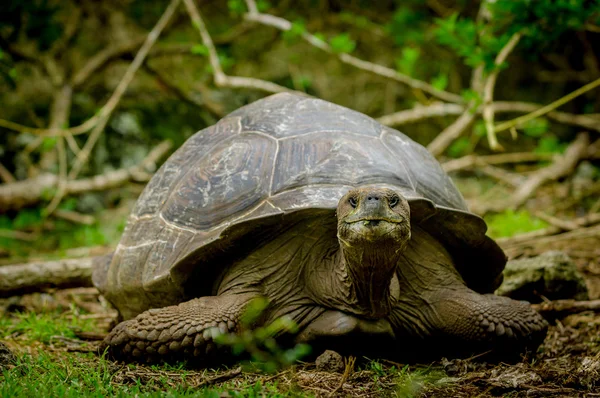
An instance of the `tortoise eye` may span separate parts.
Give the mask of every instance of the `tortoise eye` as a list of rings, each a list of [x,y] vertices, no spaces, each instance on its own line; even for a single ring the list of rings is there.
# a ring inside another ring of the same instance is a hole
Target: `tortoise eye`
[[[357,206],[357,201],[355,197],[350,197],[348,200],[349,204],[354,208],[358,207]]]
[[[398,196],[394,196],[390,199],[389,204],[390,208],[394,208],[399,202],[399,198]]]

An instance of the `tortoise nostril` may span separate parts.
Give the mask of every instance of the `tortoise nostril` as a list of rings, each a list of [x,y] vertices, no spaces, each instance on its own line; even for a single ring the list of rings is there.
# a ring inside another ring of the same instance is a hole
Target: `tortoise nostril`
[[[375,201],[379,200],[379,197],[378,196],[370,196],[366,199],[370,201],[373,200],[377,200]]]

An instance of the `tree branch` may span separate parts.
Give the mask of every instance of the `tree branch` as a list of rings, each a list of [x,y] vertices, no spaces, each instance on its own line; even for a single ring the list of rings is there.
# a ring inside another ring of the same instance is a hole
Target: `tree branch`
[[[599,86],[600,86],[600,78],[599,78],[553,102],[540,108],[533,112],[509,121],[504,122],[495,126],[494,128],[494,132],[500,132],[509,129],[513,127],[517,127],[528,121],[544,115],[583,94]],[[597,126],[595,130],[599,130]]]
[[[154,148],[139,165],[113,171],[85,179],[67,181],[64,187],[64,195],[73,195],[95,191],[102,191],[121,186],[131,180],[140,181],[147,181],[151,177],[144,171],[153,167],[170,149],[172,144],[168,141],[164,141]],[[13,209],[17,209],[40,202],[47,191],[55,187],[58,181],[58,176],[48,173],[31,179],[0,185],[0,213]]]
[[[431,85],[425,82],[400,73],[390,68],[363,60],[349,54],[336,54],[326,42],[311,34],[304,32],[301,36],[304,40],[313,46],[322,50],[328,53],[336,55],[341,62],[351,65],[359,69],[399,82],[415,89],[420,90],[445,101],[455,103],[464,103],[463,98],[459,95],[442,90],[437,89]],[[246,0],[246,2],[249,12],[245,14],[245,19],[254,22],[273,27],[281,31],[289,31],[292,27],[292,23],[283,18],[268,14],[259,13],[254,0]]]
[[[425,106],[420,105],[414,108],[397,112],[379,117],[377,120],[386,125],[392,127],[404,124],[417,122],[425,120],[429,118],[459,115],[463,113],[465,108],[462,104],[438,103]],[[551,111],[546,116],[560,123],[576,126],[586,129],[600,132],[600,118],[592,115],[579,115],[557,111]],[[498,101],[492,103],[492,107],[495,113],[526,113],[533,112],[543,107],[543,105],[525,102]]]
[[[483,118],[486,130],[489,145],[492,150],[497,150],[501,149],[494,131],[494,110],[492,106],[494,90],[497,78],[500,71],[500,67],[505,61],[509,54],[511,53],[518,43],[521,37],[521,33],[515,33],[498,54],[494,62],[495,68],[486,79],[483,90]]]
[[[160,35],[173,15],[176,9],[179,4],[180,0],[172,0],[156,24],[148,34],[144,42],[126,71],[109,100],[100,112],[102,116],[90,134],[80,153],[80,156],[76,158],[68,176],[70,180],[75,179],[80,172],[96,142],[104,130],[110,116],[118,104],[137,71],[143,63],[149,51]]]
[[[116,44],[116,45],[106,48],[97,53],[86,62],[84,66],[75,73],[71,80],[72,87],[77,87],[85,83],[92,74],[96,73],[101,69],[107,65],[113,60],[130,53],[139,48],[146,39],[142,37],[142,38],[135,39],[128,42]]]
[[[442,165],[443,169],[447,172],[457,171],[477,167],[481,167],[487,165],[495,165],[511,163],[519,163],[536,162],[550,160],[556,155],[552,154],[527,152],[521,152],[517,153],[506,153],[489,155],[485,156],[469,155],[456,159],[445,162]]]
[[[244,88],[248,88],[255,89],[271,93],[290,92],[295,92],[295,91],[268,81],[249,77],[229,76],[225,74],[220,63],[217,52],[211,37],[202,18],[200,13],[193,0],[183,0],[187,11],[194,26],[199,31],[203,44],[208,48],[209,61],[211,65],[215,84],[219,87]],[[305,93],[297,92],[298,94],[306,95]]]

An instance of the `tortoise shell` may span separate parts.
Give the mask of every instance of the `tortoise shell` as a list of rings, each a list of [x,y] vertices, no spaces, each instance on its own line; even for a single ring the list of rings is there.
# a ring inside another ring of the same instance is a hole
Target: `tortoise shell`
[[[233,257],[242,255],[239,242],[250,239],[256,246],[278,228],[317,210],[334,217],[338,200],[352,187],[369,184],[385,185],[403,194],[411,205],[411,221],[420,225],[443,242],[454,258],[460,273],[470,287],[479,291],[492,291],[505,264],[505,254],[486,234],[486,225],[481,218],[469,212],[465,201],[451,180],[427,150],[400,132],[382,125],[364,114],[318,99],[283,93],[268,97],[238,109],[214,125],[195,134],[169,158],[153,177],[139,198],[110,263],[95,269],[94,282],[108,299],[118,308],[124,318],[129,318],[149,308],[175,304],[195,296],[209,295],[219,272],[231,262]]]

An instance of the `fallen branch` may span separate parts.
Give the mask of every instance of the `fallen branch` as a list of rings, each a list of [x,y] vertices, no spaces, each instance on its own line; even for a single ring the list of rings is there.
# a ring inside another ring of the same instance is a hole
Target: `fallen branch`
[[[581,239],[600,236],[600,225],[596,225],[598,221],[596,220],[589,220],[597,222],[594,224],[589,224],[592,226],[577,229],[562,233],[562,228],[554,226],[508,238],[500,238],[496,239],[497,243],[505,250],[516,247],[540,245],[553,243],[566,240]]]
[[[556,180],[571,173],[575,168],[581,159],[586,153],[589,143],[589,138],[587,134],[581,132],[577,137],[569,146],[563,155],[555,159],[551,165],[538,170],[529,176],[525,183],[521,185],[508,201],[506,207],[517,208],[524,204],[540,186],[550,181]]]
[[[152,150],[140,164],[125,169],[121,169],[84,179],[68,181],[65,186],[65,195],[73,195],[95,191],[102,191],[121,186],[130,180],[141,181],[147,181],[150,177],[144,170],[151,168],[163,157],[168,153],[172,144],[168,141],[164,141]],[[9,184],[0,185],[0,213],[13,209],[17,209],[40,202],[48,191],[56,187],[59,178],[55,175],[47,173],[34,178]]]
[[[38,291],[52,287],[64,288],[71,287],[92,286],[92,282],[91,278],[93,263],[97,258],[84,258],[80,259],[71,259],[48,262],[36,262],[24,264],[8,265],[0,267],[0,297],[4,297]]]
[[[532,308],[539,312],[546,319],[552,320],[564,317],[571,314],[574,314],[586,311],[600,311],[600,299],[585,301],[578,301],[570,299],[563,300],[558,300],[546,302],[538,304],[531,304]]]

